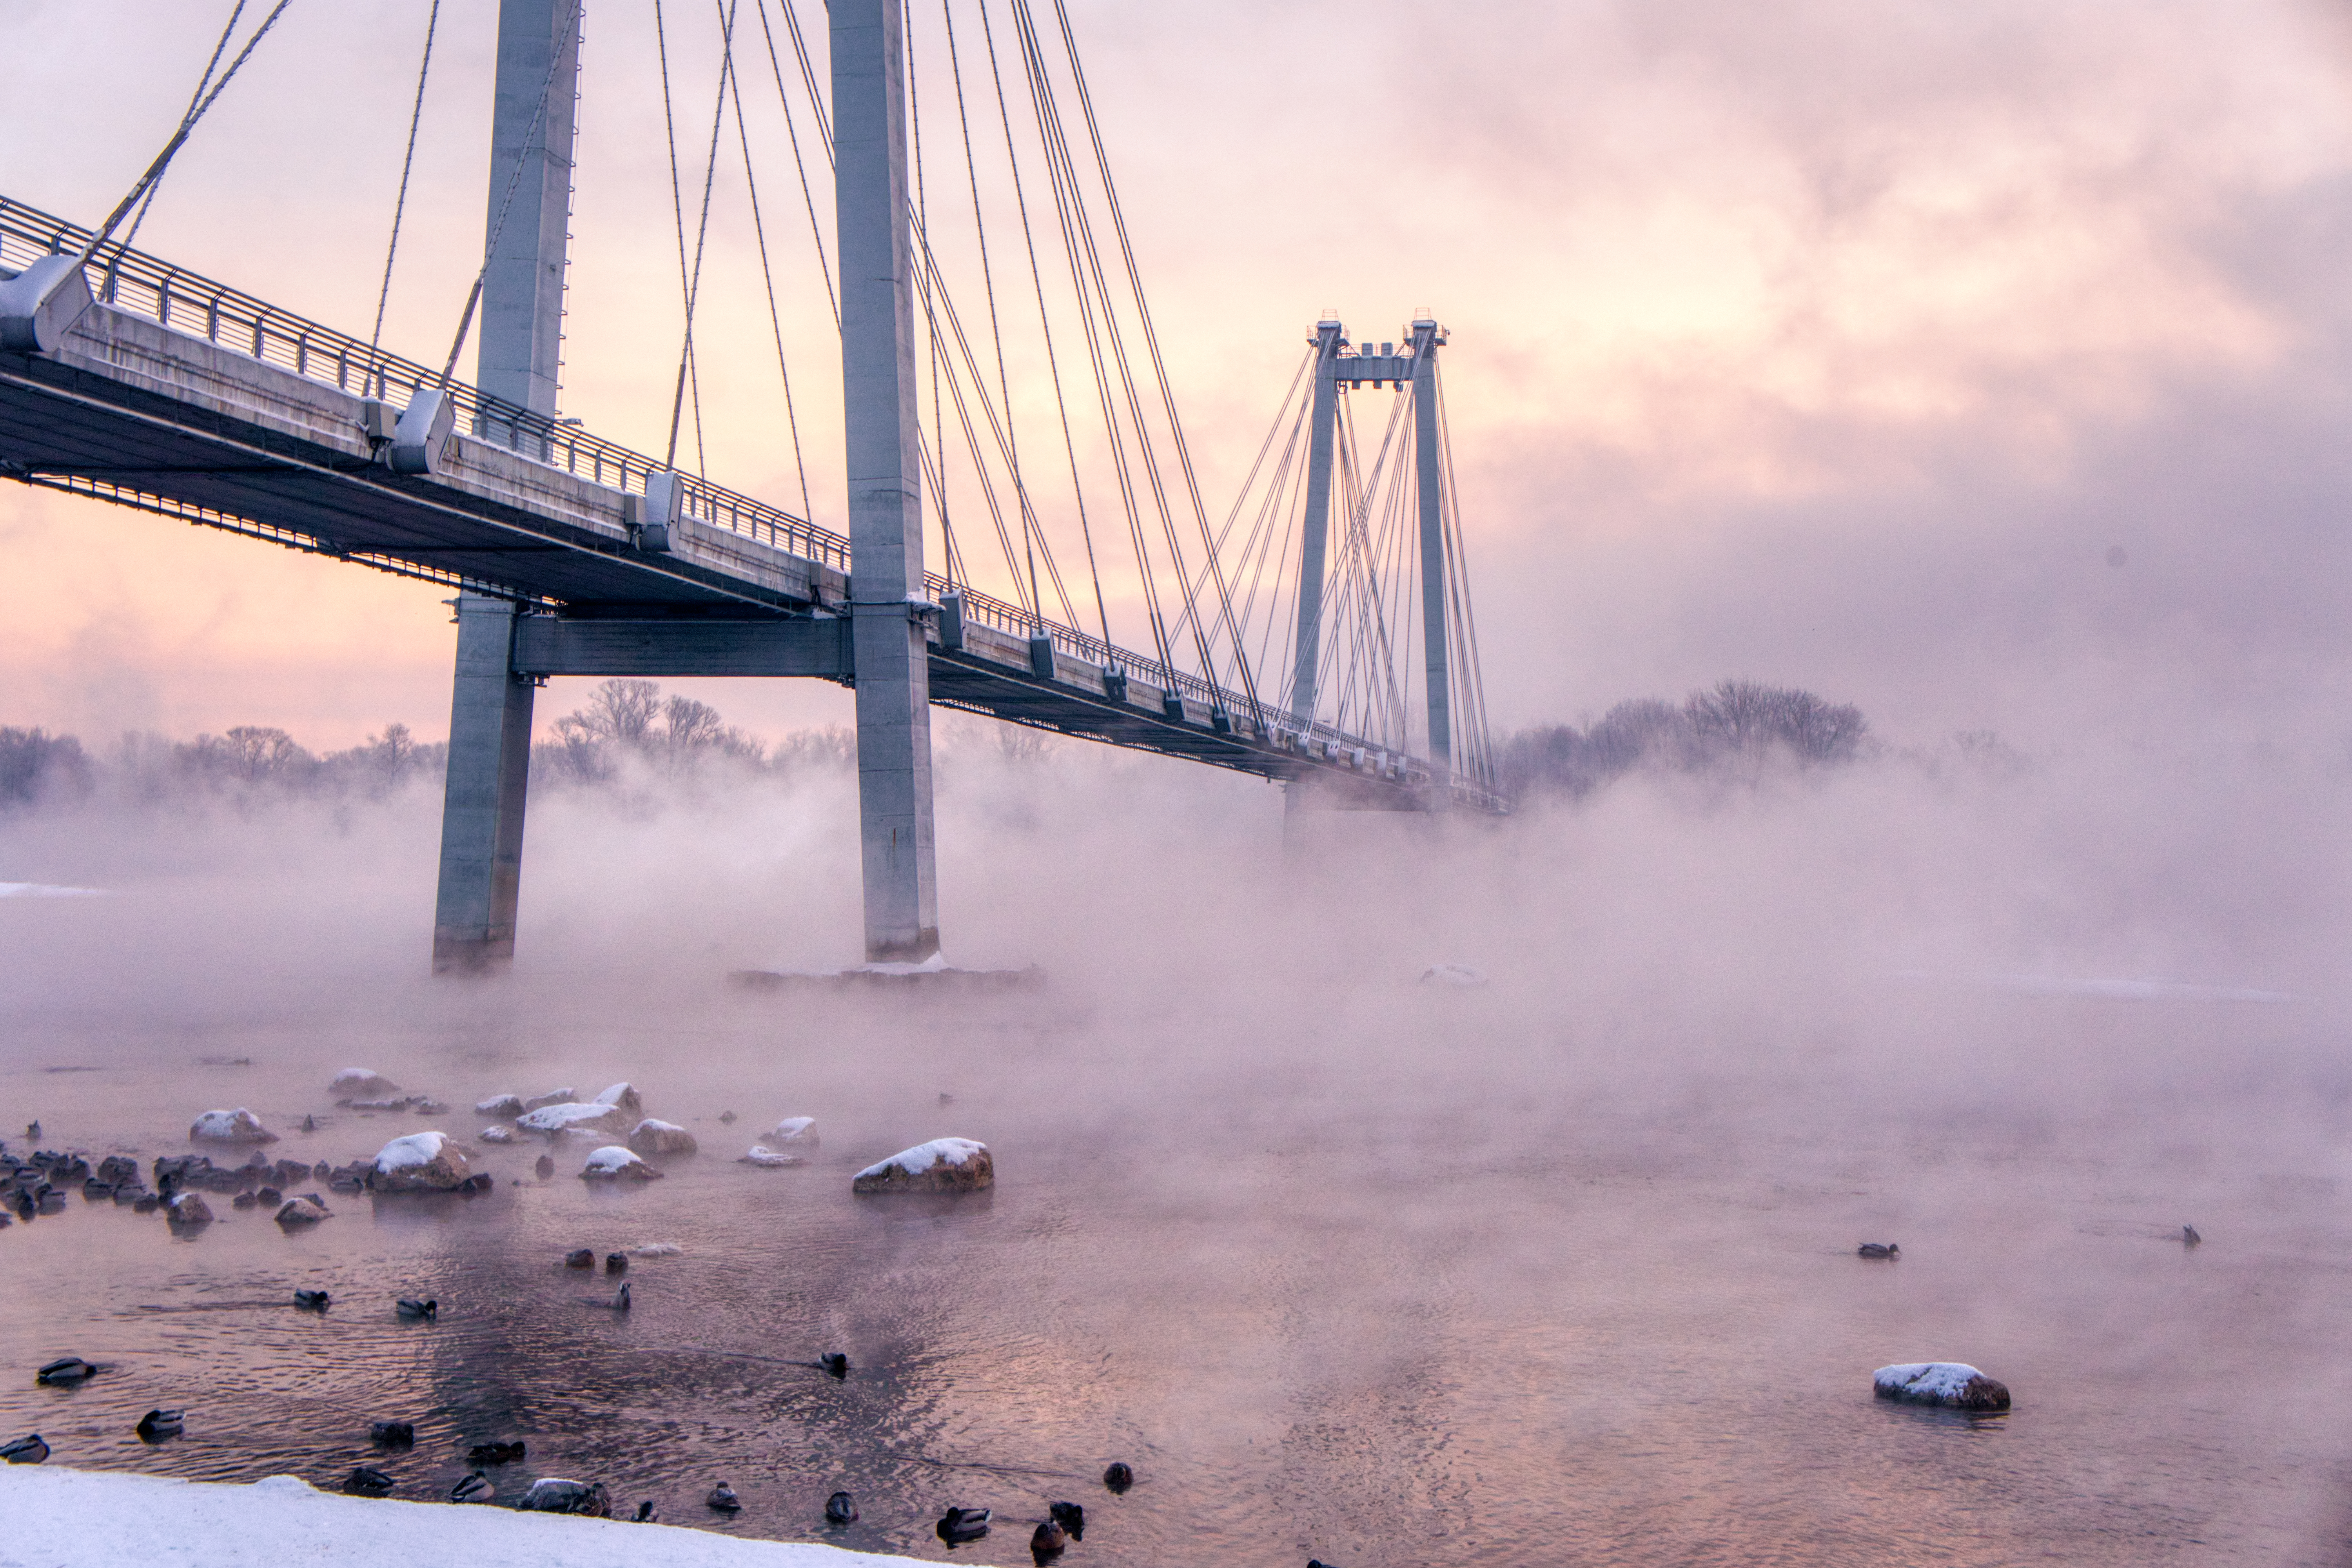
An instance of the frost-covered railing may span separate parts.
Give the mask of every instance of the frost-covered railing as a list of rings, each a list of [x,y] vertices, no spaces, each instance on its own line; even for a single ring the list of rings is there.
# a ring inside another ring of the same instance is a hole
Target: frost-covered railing
[[[102,302],[354,395],[404,405],[419,389],[441,384],[439,373],[145,253],[110,245],[98,251],[88,269],[92,294]],[[648,475],[663,471],[666,465],[561,421],[491,396],[453,379],[448,387],[461,428],[549,465],[619,490],[643,493]],[[681,477],[686,515],[845,572],[849,566],[848,541],[771,505],[688,475]],[[89,239],[89,230],[0,195],[0,267],[15,272],[44,256],[78,249]]]

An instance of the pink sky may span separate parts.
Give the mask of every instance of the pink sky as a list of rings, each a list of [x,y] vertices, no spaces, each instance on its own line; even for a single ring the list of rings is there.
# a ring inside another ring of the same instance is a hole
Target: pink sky
[[[2334,9],[2278,0],[1683,3],[1146,6],[1072,6],[1213,510],[1228,502],[1318,313],[1336,306],[1360,336],[1382,336],[1424,304],[1452,329],[1447,383],[1495,718],[1505,726],[1583,717],[1618,701],[1744,675],[1858,701],[1897,740],[1988,727],[2047,744],[2103,724],[2127,737],[2227,713],[2251,729],[2326,713],[2347,683],[2343,254],[2352,247],[2352,34]],[[121,510],[0,488],[1,721],[105,736],[277,723],[315,747],[348,744],[391,721],[441,733],[451,635],[436,590]],[[425,2],[298,4],[175,165],[141,247],[331,323],[363,333],[373,314]],[[677,267],[648,16],[617,4],[588,13],[565,411],[641,450],[663,444],[677,344]],[[102,216],[162,141],[226,7],[18,0],[6,7],[16,87],[0,104],[8,195],[85,222]],[[443,354],[481,240],[491,6],[447,6],[385,339],[415,358]],[[787,504],[797,500],[740,186],[721,182],[702,330],[712,477]],[[779,269],[818,520],[838,525],[837,373],[826,316],[782,152],[761,152]],[[833,688],[747,681],[695,688],[757,731],[847,716]],[[681,121],[708,115],[712,23],[675,6]]]

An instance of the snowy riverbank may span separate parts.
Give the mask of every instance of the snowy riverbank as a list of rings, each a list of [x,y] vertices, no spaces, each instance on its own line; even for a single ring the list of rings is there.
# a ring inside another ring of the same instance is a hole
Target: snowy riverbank
[[[200,1483],[140,1475],[13,1466],[0,1470],[0,1568],[236,1568],[429,1563],[496,1562],[502,1568],[884,1568],[919,1560],[856,1552],[819,1544],[745,1541],[692,1529],[521,1512],[496,1507],[359,1500],[316,1490],[295,1478],[278,1475],[250,1485]]]

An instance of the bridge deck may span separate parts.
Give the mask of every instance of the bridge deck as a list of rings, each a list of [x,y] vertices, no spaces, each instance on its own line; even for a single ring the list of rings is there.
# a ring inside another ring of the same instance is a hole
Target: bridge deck
[[[688,478],[684,519],[663,552],[637,549],[630,516],[657,463],[455,385],[459,428],[432,475],[395,475],[366,433],[368,394],[397,407],[435,374],[134,251],[89,269],[100,298],[54,355],[0,353],[0,474],[378,567],[522,599],[550,616],[582,622],[742,622],[807,633],[841,612],[850,594],[846,541],[751,499]],[[967,590],[929,626],[932,700],[1050,730],[1282,779],[1320,778],[1354,805],[1408,809],[1428,801],[1427,765],[1322,725],[1304,728],[1233,691]],[[83,231],[0,197],[0,276],[83,238]],[[793,670],[852,681],[845,657],[828,665],[820,652]],[[1453,797],[1492,809],[1493,798],[1456,780]],[[1051,674],[1031,653],[1035,636],[1052,639]],[[610,668],[657,672],[609,651]],[[934,595],[957,592],[934,576]]]

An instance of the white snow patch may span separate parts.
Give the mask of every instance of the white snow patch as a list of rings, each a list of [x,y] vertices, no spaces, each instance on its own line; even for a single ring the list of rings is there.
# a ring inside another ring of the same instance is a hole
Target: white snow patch
[[[146,1475],[78,1471],[52,1465],[0,1467],[0,1516],[8,1521],[0,1560],[25,1568],[65,1568],[91,1563],[168,1563],[173,1568],[248,1568],[257,1563],[497,1563],[499,1568],[889,1568],[920,1560],[856,1552],[821,1544],[740,1540],[698,1529],[408,1501],[362,1500],[320,1492],[291,1476],[275,1476],[247,1485],[194,1482]]]
[[[934,1140],[902,1152],[857,1173],[856,1178],[879,1176],[895,1167],[911,1175],[919,1175],[940,1163],[960,1167],[977,1153],[985,1152],[985,1145],[975,1141],[961,1138],[950,1137]]]
[[[684,1249],[677,1244],[667,1242],[650,1242],[637,1245],[626,1249],[630,1255],[639,1257],[666,1257],[680,1255]]]
[[[612,1107],[620,1105],[625,1098],[634,1092],[633,1084],[625,1080],[607,1087],[595,1099],[594,1103],[602,1106]]]
[[[873,963],[858,966],[856,970],[843,972],[898,975],[944,972],[949,966],[943,953],[935,952],[930,957],[919,963],[892,962]]]
[[[526,1113],[516,1121],[519,1128],[540,1132],[557,1132],[581,1126],[620,1131],[621,1118],[616,1107],[602,1103],[583,1104],[567,1102],[545,1107]]]
[[[588,1156],[583,1168],[583,1174],[615,1174],[634,1167],[642,1167],[646,1163],[630,1149],[618,1145],[609,1145],[595,1150]]]
[[[0,898],[50,898],[103,896],[105,889],[20,882],[0,882]]]
[[[512,1128],[501,1125],[495,1125],[482,1130],[478,1136],[482,1142],[496,1144],[510,1143],[516,1141],[517,1135]]]
[[[375,1169],[381,1173],[388,1173],[400,1169],[427,1165],[439,1157],[448,1140],[446,1134],[437,1131],[427,1131],[393,1140],[381,1150],[375,1161]]]
[[[1976,1367],[1964,1363],[1902,1363],[1881,1368],[1874,1373],[1874,1386],[1916,1399],[1956,1400],[1964,1391],[1970,1379],[1984,1375]]]
[[[772,1150],[761,1144],[754,1144],[739,1162],[762,1167],[785,1167],[808,1163],[802,1155]]]

